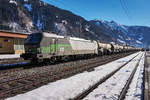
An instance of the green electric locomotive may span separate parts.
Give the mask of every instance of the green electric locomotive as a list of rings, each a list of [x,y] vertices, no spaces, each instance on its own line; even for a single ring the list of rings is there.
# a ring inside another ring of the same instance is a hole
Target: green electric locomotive
[[[53,33],[48,33],[42,32],[44,33],[33,33],[29,35],[25,43],[25,53],[20,56],[22,57],[26,60],[39,61],[43,61],[43,60],[52,62],[58,59],[75,58],[73,57],[82,56],[88,56],[97,55],[98,53],[98,45],[96,41],[87,40],[79,38],[70,37],[57,35]]]

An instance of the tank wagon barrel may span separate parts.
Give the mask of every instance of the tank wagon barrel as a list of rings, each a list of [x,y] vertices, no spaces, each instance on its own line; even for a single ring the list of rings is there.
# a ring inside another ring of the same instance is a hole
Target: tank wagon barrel
[[[104,54],[108,54],[112,53],[112,45],[107,43],[102,43],[98,42],[98,47],[99,53],[103,55]]]
[[[114,47],[114,52],[117,53],[119,52],[119,45],[115,44],[113,45]]]

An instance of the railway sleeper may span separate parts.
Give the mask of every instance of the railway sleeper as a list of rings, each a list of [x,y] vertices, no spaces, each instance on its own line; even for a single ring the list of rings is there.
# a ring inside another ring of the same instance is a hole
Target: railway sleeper
[[[84,98],[86,96],[92,91],[97,88],[97,87],[108,79],[117,72],[123,67],[131,61],[136,57],[139,55],[137,53],[137,55],[127,62],[114,71],[107,75],[102,79],[98,82],[92,86],[90,87],[82,93],[80,94],[76,97],[72,99],[71,98],[68,100],[80,100]]]

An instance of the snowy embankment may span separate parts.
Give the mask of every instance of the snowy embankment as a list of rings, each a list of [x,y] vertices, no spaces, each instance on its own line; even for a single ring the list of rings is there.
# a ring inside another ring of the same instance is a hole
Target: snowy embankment
[[[18,65],[23,65],[30,64],[27,62],[17,62],[17,61],[12,64],[13,63],[8,63],[9,61],[10,60],[16,59],[20,59],[20,54],[3,54],[5,55],[0,55],[0,63],[0,69],[4,69],[16,67]],[[6,62],[7,64],[5,64],[1,63],[2,61],[3,63],[3,60],[7,61],[8,59],[8,62]]]
[[[16,58],[20,58],[20,54],[9,54],[7,55],[0,55],[0,59],[9,59]]]
[[[129,87],[129,89],[126,96],[125,100],[143,100],[141,99],[142,97],[142,88],[145,88],[141,85],[143,84],[143,80],[144,74],[143,76],[144,72],[144,64],[145,56],[144,54],[140,62],[136,72],[132,81]]]
[[[129,78],[132,72],[136,66],[139,61],[141,61],[141,56],[144,54],[142,53],[139,55],[126,65],[122,68],[110,78],[103,83],[91,93],[86,97],[85,96],[84,100],[118,100],[121,92]]]
[[[15,96],[16,97],[9,98],[6,100],[66,100],[70,98],[73,98],[81,93],[87,89],[91,86],[96,83],[101,79],[121,66],[122,65],[124,64],[135,56],[140,53],[140,55],[143,53],[139,52],[126,57],[120,59],[104,65],[98,67],[93,70],[95,71],[89,72],[85,72],[78,74],[66,79],[59,80],[55,82],[53,82],[39,88],[26,93]]]

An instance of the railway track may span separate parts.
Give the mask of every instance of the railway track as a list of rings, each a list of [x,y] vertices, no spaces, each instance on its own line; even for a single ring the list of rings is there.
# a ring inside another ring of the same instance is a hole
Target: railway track
[[[15,72],[20,72],[18,71],[25,70],[23,69],[31,64],[28,62],[23,62],[23,64],[17,64],[4,66],[0,66],[0,74],[1,78],[3,76],[9,76],[9,74],[11,74]]]
[[[10,66],[7,67],[3,66],[6,68],[2,68],[0,65],[0,71],[1,69],[0,74],[1,77],[6,76],[13,76],[11,74],[15,73],[16,72],[20,72],[18,71],[24,70],[26,71],[27,70],[33,69],[32,70],[35,68],[36,70],[37,67],[48,66],[54,66],[52,65],[46,65],[48,64],[44,65],[46,64],[33,65],[28,61],[26,61],[25,64],[21,65],[23,64],[17,64],[12,66],[14,67]],[[74,63],[82,61],[86,61],[86,59],[80,59],[82,60],[77,61],[79,60],[74,61],[63,62],[65,63],[61,62],[55,64],[61,64],[59,65],[64,64],[62,65],[69,64],[71,62],[72,65],[72,63],[73,62],[73,63],[76,62]],[[108,58],[111,56],[107,55],[108,56],[104,55],[106,56],[96,57],[96,59],[104,59],[108,57]],[[111,60],[115,59],[115,56],[121,55],[119,54],[115,55],[112,56],[113,59]],[[95,60],[95,58],[91,58],[90,60],[89,58],[89,61],[92,60],[90,61]],[[125,52],[125,55],[128,55],[132,53],[128,53],[126,54]],[[25,70],[25,68],[30,68],[28,69]],[[51,68],[54,69],[56,68]],[[47,70],[49,70],[48,68]]]
[[[127,82],[126,83],[126,84],[122,90],[121,92],[118,100],[124,100],[125,97],[128,89],[129,89],[129,86],[132,81],[138,66],[139,66],[140,61],[143,55],[142,55],[139,60],[131,74]]]
[[[2,76],[0,80],[0,99],[2,99],[13,96],[17,94],[26,92],[41,86],[50,82],[52,82],[63,78],[67,78],[68,77],[84,71],[86,70],[91,71],[93,68],[98,66],[109,62],[120,58],[128,55],[132,53],[127,53],[125,54],[119,54],[108,56],[99,57],[91,59],[85,60],[81,60],[72,62],[68,62],[61,64],[54,65],[41,67],[28,69],[17,71],[13,73],[6,76]]]
[[[25,61],[21,58],[11,58],[9,59],[0,59],[0,76],[8,75],[10,73],[18,71],[23,70],[25,66],[27,66],[31,63],[29,61]]]
[[[144,76],[144,83],[145,81],[144,86],[144,100],[150,100],[150,84],[149,86],[150,82],[150,69],[149,71],[150,67],[150,52],[146,52],[145,55],[145,67],[144,71],[145,69],[144,74],[145,78]]]
[[[0,59],[0,66],[6,64],[14,64],[25,61],[22,59],[24,58],[9,58],[7,59]]]
[[[87,96],[96,89],[99,87],[97,86],[99,86],[114,75],[116,73],[120,71],[118,70],[120,70],[126,65],[130,63],[128,62],[131,62],[134,58],[138,56],[137,54],[135,57],[134,57],[123,65],[121,66],[117,69],[112,72],[106,76],[98,82],[92,86],[89,87],[91,88],[89,88],[74,98],[72,99],[72,98],[68,100],[80,100],[81,100]],[[133,78],[139,64],[139,61],[141,60],[139,60],[131,74],[124,87],[121,92],[119,97],[118,100],[124,100],[126,94],[130,84]]]

